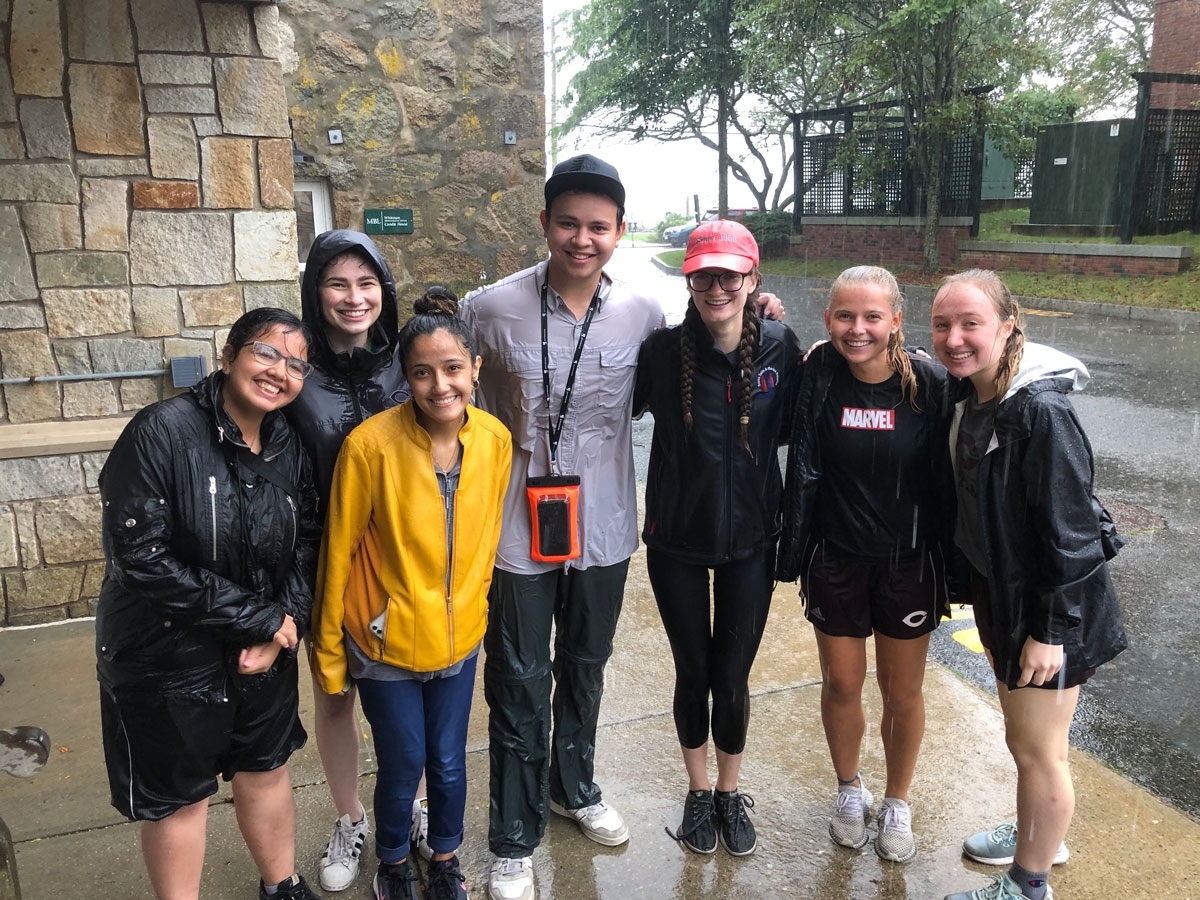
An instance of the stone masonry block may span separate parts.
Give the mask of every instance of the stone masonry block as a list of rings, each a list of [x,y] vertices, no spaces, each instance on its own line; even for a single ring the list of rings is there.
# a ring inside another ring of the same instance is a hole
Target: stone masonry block
[[[74,495],[84,492],[84,484],[78,456],[64,455],[0,460],[0,502],[20,501]]]
[[[109,455],[106,451],[81,454],[81,460],[85,486],[88,491],[97,491],[99,487],[99,475]]]
[[[11,160],[24,159],[26,156],[24,144],[20,128],[16,123],[5,123],[0,125],[0,160]]]
[[[164,356],[158,342],[125,338],[102,338],[87,342],[96,372],[139,371],[152,371],[164,368]]]
[[[64,251],[36,254],[35,261],[38,283],[40,288],[59,287],[110,286],[129,284],[128,260],[124,252],[82,251]]]
[[[181,290],[179,294],[185,325],[189,327],[224,325],[231,325],[239,318],[243,311],[243,304],[241,292],[235,284],[217,288]]]
[[[149,116],[147,123],[150,157],[150,170],[155,178],[168,179],[196,180],[199,176],[196,136],[190,118],[163,116]]]
[[[89,418],[113,416],[121,412],[115,387],[113,381],[92,381],[94,382],[63,383],[63,402],[62,406],[64,418]]]
[[[287,116],[287,103],[283,85],[283,76],[279,61],[244,57],[229,57],[214,59],[218,103],[224,130],[227,134],[272,137],[290,137]]]
[[[11,69],[13,89],[17,94],[47,97],[61,97],[64,63],[58,2],[48,3],[43,0],[13,0],[9,37],[9,65]]]
[[[195,340],[170,338],[163,341],[163,349],[164,357],[168,359],[179,356],[199,356],[204,357],[208,372],[214,371],[214,343],[210,340]]]
[[[132,213],[130,257],[133,283],[163,286],[225,284],[232,280],[233,241],[228,215],[216,212],[167,212],[136,210]],[[187,253],[176,252],[182,247],[190,249]]]
[[[290,140],[271,139],[258,141],[258,164],[260,201],[263,207],[270,209],[292,209],[294,202],[294,183],[292,149]]]
[[[27,570],[40,567],[42,563],[39,546],[37,540],[34,513],[35,505],[31,502],[14,502],[12,506],[16,518],[19,548],[23,568]]]
[[[17,118],[17,107],[8,66],[0,64],[0,122],[15,122]]]
[[[198,11],[195,3],[165,3],[160,0],[131,0],[130,5],[136,31],[139,51],[204,52],[203,35]]]
[[[76,565],[33,570],[5,575],[4,580],[8,601],[8,612],[10,624],[15,624],[13,616],[40,613],[78,600],[86,566]]]
[[[255,204],[253,141],[247,138],[214,137],[201,139],[201,181],[204,203],[207,208],[253,208]]]
[[[137,60],[144,85],[210,85],[212,81],[212,64],[209,56],[199,55],[141,54]]]
[[[29,246],[34,253],[68,249],[80,249],[82,245],[82,234],[80,226],[80,210],[76,205],[43,203],[27,203],[22,206],[22,217]]]
[[[10,205],[2,205],[0,209],[0,302],[37,299],[38,294],[29,254],[26,248],[16,208]]]
[[[0,333],[0,370],[5,378],[26,378],[32,376],[58,374],[47,336],[38,332],[20,331],[14,332]]]
[[[178,298],[177,291],[173,288],[134,287],[132,291],[132,308],[134,331],[139,337],[158,337],[177,334],[179,329]]]
[[[285,73],[293,73],[299,66],[299,58],[295,50],[295,35],[291,28],[281,21],[277,4],[256,4],[253,9],[256,36],[262,54],[279,61]]]
[[[58,340],[52,346],[52,350],[61,374],[67,375],[74,374],[87,374],[92,372],[91,361],[86,342]]]
[[[45,328],[45,319],[40,306],[32,304],[10,303],[0,303],[0,330],[35,329]]]
[[[294,211],[280,212],[246,212],[234,214],[235,271],[239,280],[252,281],[279,281],[298,278],[296,221]]]
[[[216,102],[213,88],[206,86],[192,86],[172,87],[152,86],[146,88],[146,109],[151,113],[211,114],[216,111]]]
[[[73,204],[79,204],[79,187],[70,165],[66,163],[20,162],[0,167],[0,201],[26,201]]]
[[[124,66],[78,63],[70,65],[71,117],[75,132],[75,145],[80,152],[116,156],[139,156],[145,153],[141,100],[136,69]]]
[[[214,116],[196,116],[191,118],[198,136],[203,137],[220,135],[223,133],[219,117]]]
[[[68,46],[71,58],[91,62],[132,62],[134,58],[133,40],[126,0],[66,0],[66,13],[68,36]]]
[[[0,568],[16,568],[20,563],[16,527],[16,519],[10,508],[0,508]]]
[[[159,400],[158,380],[151,378],[127,378],[121,380],[119,389],[121,410],[126,413],[134,412]]]
[[[128,250],[129,184],[124,180],[84,178],[82,186],[83,200],[84,243],[85,249],[124,251]]]
[[[193,181],[158,182],[154,181],[134,181],[133,186],[134,209],[183,209],[198,208],[200,204],[199,185]]]
[[[146,160],[140,157],[111,157],[107,158],[81,158],[76,161],[78,171],[81,176],[92,177],[146,176],[149,172]]]
[[[41,99],[29,98],[21,101],[20,110],[22,128],[26,137],[26,152],[30,159],[45,158],[70,159],[72,149],[71,136],[64,103],[61,99]]]
[[[85,337],[124,333],[132,329],[132,319],[130,293],[129,288],[72,290],[50,289],[43,291],[42,297],[46,313],[49,334],[51,338]]]
[[[251,55],[255,52],[251,25],[249,7],[239,3],[202,3],[201,8],[205,26],[209,52],[214,54]]]
[[[244,288],[245,305],[247,311],[263,307],[277,307],[290,311],[297,315],[301,315],[301,304],[299,283],[294,280],[276,284],[247,284]]]

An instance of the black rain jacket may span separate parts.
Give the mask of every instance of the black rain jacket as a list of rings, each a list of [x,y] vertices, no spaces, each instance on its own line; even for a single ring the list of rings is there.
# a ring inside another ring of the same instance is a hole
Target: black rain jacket
[[[1064,674],[1069,680],[1112,659],[1128,646],[1107,562],[1123,544],[1109,516],[1093,495],[1094,455],[1067,393],[1086,382],[1087,373],[1076,360],[1040,345],[1028,343],[1014,386],[997,407],[994,437],[978,469],[980,527],[988,563],[987,576],[996,641],[994,667],[998,679],[1013,689],[1020,675],[1020,654],[1027,637],[1064,648]],[[958,382],[953,389],[958,400],[954,418],[956,425],[970,393],[970,382]],[[1050,372],[1063,358],[1079,368]],[[969,563],[959,551],[955,565],[960,574]],[[949,446],[953,449],[957,429],[952,429]]]
[[[800,577],[810,538],[816,500],[823,469],[817,438],[817,424],[835,374],[846,368],[845,359],[827,341],[813,350],[805,364],[791,418],[792,423],[783,506],[783,526],[775,574],[780,581],[794,582]],[[936,508],[928,520],[934,533],[928,535],[930,559],[935,568],[939,618],[949,618],[950,597],[946,576],[946,562],[953,549],[955,495],[949,457],[945,451],[950,415],[947,372],[940,364],[907,351],[917,380],[917,407],[936,422],[930,441],[932,452],[925,493],[928,500]]]
[[[281,412],[268,413],[262,424],[262,455],[252,454],[220,401],[224,374],[218,371],[194,386],[189,393],[145,407],[128,424],[114,446],[100,475],[106,571],[99,599],[96,625],[99,678],[110,688],[137,687],[208,701],[224,699],[241,648],[270,641],[289,614],[302,635],[308,626],[319,541],[310,466],[302,447]]]
[[[781,323],[763,319],[753,366],[748,450],[741,443],[735,367],[716,346],[704,325],[684,324],[652,333],[642,344],[637,369],[633,408],[636,416],[649,409],[655,420],[647,481],[643,540],[647,546],[696,565],[713,566],[746,558],[776,539],[779,529],[779,509],[782,481],[777,452],[781,439],[786,440],[791,390],[799,374],[801,351],[793,331]],[[691,435],[685,434],[680,389],[681,359],[680,328],[696,327]]]
[[[299,396],[284,410],[313,462],[320,505],[319,516],[323,519],[329,496],[335,464],[344,438],[368,417],[405,401],[411,395],[403,373],[397,340],[398,316],[395,285],[388,264],[368,237],[358,232],[340,229],[322,233],[315,240],[307,257],[302,286],[302,318],[314,336],[308,359],[315,367]],[[321,313],[318,286],[321,270],[335,257],[354,248],[370,257],[382,283],[382,310],[370,333],[370,348],[336,354],[329,345],[325,321]]]

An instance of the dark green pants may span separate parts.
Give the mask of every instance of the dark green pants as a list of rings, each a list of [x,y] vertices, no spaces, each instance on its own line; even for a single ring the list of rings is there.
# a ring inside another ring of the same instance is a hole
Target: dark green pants
[[[485,640],[484,687],[489,710],[490,768],[489,847],[496,856],[514,858],[531,855],[544,835],[551,799],[571,809],[599,802],[602,793],[593,780],[596,729],[604,681],[604,668],[612,652],[613,638],[621,609],[629,562],[608,566],[521,576],[496,568],[489,594],[489,619]],[[552,660],[550,642],[552,624],[555,632]]]

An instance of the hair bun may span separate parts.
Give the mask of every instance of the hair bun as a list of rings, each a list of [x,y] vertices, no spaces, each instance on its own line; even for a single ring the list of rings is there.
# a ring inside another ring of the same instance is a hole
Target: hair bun
[[[430,286],[414,303],[414,310],[415,314],[458,316],[458,297],[454,292],[440,285]]]

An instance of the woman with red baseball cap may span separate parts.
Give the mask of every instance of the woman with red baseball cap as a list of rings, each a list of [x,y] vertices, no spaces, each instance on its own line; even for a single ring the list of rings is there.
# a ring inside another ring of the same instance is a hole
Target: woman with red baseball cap
[[[635,415],[650,410],[655,422],[647,483],[644,537],[650,579],[675,661],[674,718],[689,783],[682,824],[671,836],[695,853],[713,853],[719,841],[734,856],[749,855],[756,847],[756,832],[746,810],[754,801],[737,790],[749,719],[748,676],[765,627],[773,585],[782,480],[776,452],[782,435],[786,435],[789,386],[797,378],[801,353],[794,332],[780,322],[759,319],[755,309],[760,287],[758,246],[752,234],[740,223],[718,220],[701,224],[690,236],[683,267],[690,297],[683,324],[651,334],[641,346],[634,398]],[[717,762],[715,793],[707,770],[710,729]]]

